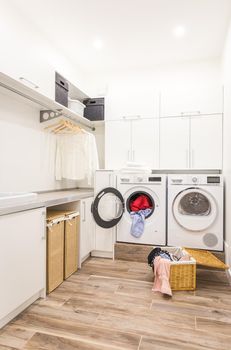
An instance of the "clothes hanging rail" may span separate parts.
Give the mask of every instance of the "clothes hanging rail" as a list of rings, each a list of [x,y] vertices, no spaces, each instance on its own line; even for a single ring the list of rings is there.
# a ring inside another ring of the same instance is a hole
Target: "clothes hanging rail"
[[[90,126],[80,120],[77,120],[72,116],[67,113],[69,112],[62,109],[62,105],[59,104],[54,101],[51,100],[52,104],[56,104],[61,107],[56,109],[54,108],[50,108],[50,107],[49,103],[45,103],[39,99],[28,95],[25,93],[7,84],[0,80],[0,87],[2,87],[9,91],[10,91],[34,103],[44,108],[46,110],[41,110],[40,113],[40,122],[45,122],[48,120],[54,119],[61,116],[65,117],[73,121],[77,124],[79,124],[93,131],[95,130],[95,126]],[[23,84],[16,81],[9,77],[9,81],[10,79],[18,84]],[[48,118],[44,118],[44,117],[47,113],[48,114]],[[70,114],[74,114],[71,111],[70,112]],[[7,77],[5,74],[2,76]]]

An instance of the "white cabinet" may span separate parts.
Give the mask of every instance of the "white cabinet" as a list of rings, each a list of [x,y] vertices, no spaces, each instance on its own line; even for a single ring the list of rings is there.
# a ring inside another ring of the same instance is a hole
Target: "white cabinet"
[[[152,86],[148,86],[147,84],[139,85],[139,83],[129,84],[125,85],[120,82],[119,85],[113,86],[110,87],[107,95],[105,101],[105,120],[118,120],[124,117],[129,118],[136,116],[143,118],[154,118],[159,116],[159,92],[155,90]]]
[[[222,86],[184,86],[183,87],[175,86],[171,88],[163,90],[161,93],[161,117],[178,116],[200,115],[213,114],[218,114],[222,113],[223,108],[222,103],[223,100],[222,95]]]
[[[132,139],[131,146],[131,151],[132,161],[146,165],[151,168],[159,168],[159,119],[139,119],[137,120],[133,120],[131,124],[132,131],[131,134]]]
[[[210,115],[208,116],[203,116],[163,118],[160,119],[160,169],[222,169],[222,115]]]
[[[95,244],[94,240],[95,240],[94,230],[93,223],[93,219],[91,211],[91,206],[93,201],[93,197],[90,197],[85,199],[81,200],[80,219],[80,262],[83,262],[89,255],[94,248]]]
[[[38,32],[34,30],[32,25],[29,29],[27,19],[20,15],[11,3],[1,7],[0,20],[0,32],[5,34],[0,36],[0,41],[1,51],[0,62],[1,72],[21,82],[27,86],[38,91],[54,100],[55,93],[55,68],[52,66],[55,59],[55,54],[52,60],[51,54],[52,52],[51,46],[40,36]]]
[[[196,169],[222,169],[222,115],[212,115],[214,116],[196,117],[192,117],[191,120],[191,158],[191,168]]]
[[[45,212],[45,208],[31,210],[2,216],[0,216],[0,278],[1,282],[0,303],[0,327],[6,323],[41,295],[45,288],[45,259],[46,249]]]
[[[119,169],[125,166],[128,161],[132,161],[141,163],[151,168],[158,168],[159,162],[158,155],[159,157],[159,119],[145,119],[138,118],[134,119],[128,119],[117,121],[110,121],[106,122],[105,133],[105,164],[107,169]]]
[[[127,161],[131,160],[131,125],[130,121],[124,120],[118,121],[111,121],[105,123],[105,169],[120,169],[121,167],[125,166]]]
[[[33,48],[24,41],[17,42],[16,43],[14,39],[14,45],[11,45],[7,42],[2,48],[4,54],[0,57],[1,69],[0,71],[14,79],[19,81],[30,88],[35,90],[48,97],[54,100],[55,98],[55,71],[54,69],[45,58],[39,48]]]
[[[160,121],[160,169],[185,169],[189,167],[189,146],[190,148],[189,139],[189,118],[161,118]]]

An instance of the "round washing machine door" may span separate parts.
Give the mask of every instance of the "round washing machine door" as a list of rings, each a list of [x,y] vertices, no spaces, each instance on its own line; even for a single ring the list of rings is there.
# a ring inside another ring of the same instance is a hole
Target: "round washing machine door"
[[[203,189],[197,188],[189,188],[184,190],[177,195],[173,203],[173,207],[172,208],[175,219],[179,225],[185,229],[192,231],[201,231],[205,230],[211,226],[215,220],[217,216],[217,207],[216,202],[213,196],[209,193]]]
[[[111,228],[115,226],[121,219],[123,215],[124,211],[124,201],[123,197],[120,192],[116,188],[109,187],[100,191],[95,198],[94,202],[92,204],[91,210],[96,223],[103,228]]]

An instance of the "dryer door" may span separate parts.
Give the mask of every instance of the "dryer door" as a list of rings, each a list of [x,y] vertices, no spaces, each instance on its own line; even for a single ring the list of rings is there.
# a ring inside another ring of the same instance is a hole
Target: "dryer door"
[[[103,228],[111,228],[115,226],[119,222],[123,215],[124,211],[124,201],[123,197],[120,192],[116,188],[109,187],[100,191],[93,202],[91,210],[96,223]]]
[[[197,188],[189,188],[184,190],[177,195],[173,203],[173,214],[178,224],[184,228],[191,231],[202,231],[206,229],[212,225],[215,220],[217,216],[217,206],[214,197],[209,193],[203,189]]]

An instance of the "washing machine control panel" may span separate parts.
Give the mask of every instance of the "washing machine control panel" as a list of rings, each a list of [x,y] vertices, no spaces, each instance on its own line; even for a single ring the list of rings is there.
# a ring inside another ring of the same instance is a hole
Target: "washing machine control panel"
[[[162,183],[162,177],[160,176],[155,176],[143,175],[139,175],[135,174],[137,175],[124,176],[120,176],[119,178],[119,182],[122,183],[126,184],[127,183],[133,184],[138,183],[148,184],[157,183]]]
[[[198,182],[198,178],[196,177],[192,177],[192,181],[193,183],[197,183]]]

